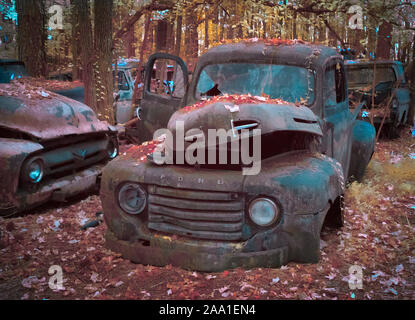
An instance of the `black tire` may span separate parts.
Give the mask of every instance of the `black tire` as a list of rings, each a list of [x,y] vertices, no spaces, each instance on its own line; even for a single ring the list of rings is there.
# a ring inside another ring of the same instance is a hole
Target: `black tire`
[[[331,206],[328,212],[324,221],[324,226],[326,226],[332,228],[340,228],[344,226],[344,195],[340,195]]]

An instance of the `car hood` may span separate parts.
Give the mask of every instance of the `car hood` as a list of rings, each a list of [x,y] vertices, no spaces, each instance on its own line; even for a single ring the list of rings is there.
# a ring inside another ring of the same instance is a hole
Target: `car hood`
[[[33,97],[26,94],[0,95],[0,126],[28,134],[41,140],[46,140],[74,134],[81,134],[93,132],[108,131],[109,128],[107,123],[99,120],[91,108],[77,101],[46,91],[41,92],[46,97]]]
[[[174,113],[168,124],[168,129],[174,133],[178,122],[182,122],[184,126],[184,132],[196,128],[202,130],[205,135],[208,129],[219,129],[232,130],[232,125],[237,128],[245,125],[256,124],[254,128],[260,129],[262,135],[277,131],[299,131],[322,136],[322,131],[317,116],[308,107],[295,105],[290,103],[282,104],[259,103],[253,104],[243,104],[237,105],[231,102],[217,102],[189,111],[180,110]]]

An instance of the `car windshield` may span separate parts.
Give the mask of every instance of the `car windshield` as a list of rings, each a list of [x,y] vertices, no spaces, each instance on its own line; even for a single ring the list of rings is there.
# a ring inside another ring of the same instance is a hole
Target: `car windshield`
[[[0,65],[0,83],[9,83],[13,80],[20,78],[26,75],[26,71],[24,65],[19,63],[6,63]]]
[[[348,81],[349,85],[355,86],[368,85],[372,85],[373,81],[374,68],[371,66],[369,67],[348,67],[346,72],[347,72]],[[377,84],[381,82],[395,82],[396,78],[395,73],[392,67],[376,66],[375,82]]]
[[[227,63],[225,64],[214,64],[206,66],[201,73],[197,85],[196,99],[226,94],[249,94],[257,96],[268,96],[272,99],[281,99],[292,103],[299,102],[313,104],[314,98],[315,72],[302,67],[294,66],[270,64],[244,63]]]

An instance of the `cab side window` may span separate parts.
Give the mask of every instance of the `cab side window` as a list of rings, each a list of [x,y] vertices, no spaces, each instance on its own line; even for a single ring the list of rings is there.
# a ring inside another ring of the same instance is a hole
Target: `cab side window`
[[[331,68],[326,69],[324,79],[324,106],[327,107],[332,106],[336,104],[336,93],[335,76],[334,67],[329,67]]]
[[[167,59],[157,59],[154,64],[151,76],[149,91],[152,93],[160,95],[166,97],[182,98],[184,95],[184,80],[183,71],[180,66],[175,61]]]
[[[117,75],[118,83],[118,90],[128,91],[130,88],[130,87],[125,74],[123,71],[118,71]],[[115,87],[115,72],[113,69],[113,84]]]
[[[335,64],[326,69],[324,80],[324,89],[325,107],[332,106],[342,102],[346,99],[346,91],[345,82],[344,69],[340,63]]]
[[[118,88],[119,90],[123,90],[128,91],[129,89],[129,85],[126,76],[124,72],[118,72]]]

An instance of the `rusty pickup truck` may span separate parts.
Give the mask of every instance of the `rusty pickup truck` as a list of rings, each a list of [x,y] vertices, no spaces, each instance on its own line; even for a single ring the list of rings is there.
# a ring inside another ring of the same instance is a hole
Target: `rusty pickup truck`
[[[166,127],[177,140],[176,128],[180,121],[186,129],[186,135],[175,142],[169,150],[177,151],[180,143],[186,146],[194,144],[194,139],[211,129],[225,129],[236,135],[245,130],[248,135],[256,129],[261,131],[261,170],[255,174],[244,176],[245,163],[209,165],[187,161],[180,163],[173,156],[173,163],[161,164],[155,160],[156,151],[160,156],[166,149],[165,137],[156,135],[154,140],[133,148],[107,165],[103,172],[100,194],[107,228],[106,242],[108,247],[134,262],[161,266],[170,264],[193,270],[218,271],[230,268],[278,267],[292,261],[307,263],[318,262],[320,253],[320,234],[323,224],[339,227],[343,226],[344,214],[343,210],[345,183],[350,178],[361,178],[374,151],[375,130],[371,124],[357,119],[360,110],[349,111],[348,89],[343,59],[333,48],[296,41],[259,41],[254,40],[215,46],[200,57],[189,85],[186,66],[180,58],[161,52],[150,57],[146,70],[141,115],[142,134],[152,140],[152,133]],[[164,64],[166,60],[175,65],[175,90],[168,95],[151,89],[151,71],[155,63]]]
[[[118,150],[118,142],[115,128],[102,121],[98,120],[96,115],[88,106],[76,101],[41,88],[17,84],[0,84],[0,216],[8,216],[25,210],[50,200],[63,201],[72,196],[98,187],[100,180],[102,169],[107,162],[117,156]]]

